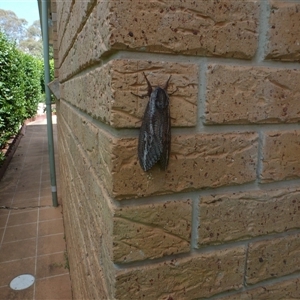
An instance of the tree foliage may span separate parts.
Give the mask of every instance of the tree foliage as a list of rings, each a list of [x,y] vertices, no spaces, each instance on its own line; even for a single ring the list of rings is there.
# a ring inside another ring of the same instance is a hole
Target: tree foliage
[[[43,58],[43,47],[41,29],[39,20],[33,22],[31,26],[27,27],[28,23],[25,19],[18,18],[16,14],[12,11],[0,9],[0,30],[6,34],[10,41],[15,42],[18,48],[24,52],[32,55],[36,57]]]
[[[43,47],[41,31],[40,23],[37,19],[32,25],[27,28],[26,37],[26,38],[19,42],[19,48],[24,52],[32,55],[36,57],[42,58],[43,56]]]
[[[15,134],[24,120],[35,115],[40,97],[41,90],[40,86],[42,69],[38,59],[24,53],[17,49],[16,44],[9,41],[5,34],[0,32],[0,149],[4,146],[8,138]]]
[[[22,40],[24,40],[26,36],[26,27],[28,23],[25,19],[19,18],[17,16],[13,11],[0,9],[0,27],[1,31],[5,32],[9,39],[18,43]]]

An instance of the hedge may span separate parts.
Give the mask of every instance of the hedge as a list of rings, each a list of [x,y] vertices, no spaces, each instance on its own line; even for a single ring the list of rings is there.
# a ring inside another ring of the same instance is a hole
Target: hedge
[[[18,50],[15,44],[10,42],[2,32],[0,32],[0,150],[4,147],[8,139],[17,133],[24,120],[33,116],[36,114],[37,108],[41,95],[41,90],[40,86],[41,82],[41,74],[42,70],[40,62],[35,58]],[[1,153],[0,155],[0,162],[1,160]]]

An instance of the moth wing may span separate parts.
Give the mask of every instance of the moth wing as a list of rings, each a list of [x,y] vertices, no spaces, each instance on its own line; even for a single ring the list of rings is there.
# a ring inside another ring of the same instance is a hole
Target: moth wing
[[[170,114],[169,107],[168,108],[164,113],[166,114],[163,117],[164,122],[161,124],[163,124],[161,133],[162,149],[160,160],[160,164],[162,168],[162,169],[166,170],[168,165],[169,159],[170,150],[171,134]]]
[[[139,162],[141,166],[144,171],[148,171],[150,169],[160,160],[163,148],[161,137],[161,132],[160,134],[161,129],[159,125],[159,114],[156,112],[151,118],[147,113],[147,108],[145,114],[140,131],[138,145],[138,152]]]

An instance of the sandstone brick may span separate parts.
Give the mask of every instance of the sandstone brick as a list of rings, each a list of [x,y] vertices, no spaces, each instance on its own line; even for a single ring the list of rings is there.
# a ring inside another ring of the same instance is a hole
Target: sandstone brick
[[[103,233],[92,226],[95,224],[88,224],[83,219],[79,219],[83,216],[80,213],[79,218],[75,218],[76,207],[72,209],[68,206],[65,208],[70,210],[70,214],[65,219],[71,229],[67,231],[68,237],[67,241],[69,246],[73,248],[68,253],[72,260],[70,260],[70,272],[73,284],[80,285],[88,291],[84,294],[90,295],[78,294],[73,298],[80,299],[90,299],[94,297],[98,299],[102,299],[111,295],[111,291],[113,288],[111,279],[114,274],[114,268],[103,240]],[[69,202],[74,201],[77,205],[76,195],[71,192],[72,198],[69,197],[64,200]],[[95,240],[91,238],[91,233],[92,233],[99,238]],[[77,274],[77,279],[73,280],[73,274]],[[88,225],[90,226],[90,230],[86,229]],[[81,197],[79,204],[83,202]],[[74,226],[75,222],[78,226]]]
[[[77,35],[76,35],[79,30],[83,27],[85,23],[88,18],[91,11],[95,5],[97,1],[95,0],[90,0],[88,1],[75,1],[71,8],[68,12],[68,21],[65,25],[65,29],[62,36],[60,40],[61,44],[60,52],[62,59],[66,54],[69,50],[75,40]]]
[[[300,45],[300,3],[296,1],[274,1],[270,0],[269,4],[271,8],[271,12],[269,20],[268,42],[266,52],[266,59],[272,59],[286,61],[300,61],[300,55],[299,51]]]
[[[58,24],[61,23],[62,14],[64,3],[59,1],[56,1],[56,5],[57,19]],[[62,29],[61,27],[60,29]]]
[[[208,187],[215,187],[240,184],[255,180],[256,176],[257,148],[257,133],[247,132],[243,133],[207,134],[184,135],[173,136],[171,144],[171,152],[169,165],[167,171],[161,171],[157,165],[147,173],[143,171],[139,165],[137,157],[137,139],[121,138],[114,141],[112,153],[112,168],[111,172],[113,184],[112,195],[118,199],[134,197],[141,197],[154,194],[163,194],[191,190]]]
[[[58,50],[57,49],[53,49],[53,56],[55,64],[54,64],[56,71],[57,69],[57,74],[59,74],[59,69],[57,65],[58,54]],[[58,78],[59,75],[56,76],[56,75],[53,77]],[[56,42],[55,44],[57,44]]]
[[[197,121],[197,100],[198,92],[197,88],[198,80],[198,67],[192,64],[178,63],[159,62],[139,60],[117,59],[82,76],[77,77],[62,84],[61,89],[61,97],[87,113],[93,117],[112,126],[117,128],[132,127],[140,127],[142,118],[149,99],[148,98],[141,99],[131,93],[142,95],[147,93],[147,84],[142,73],[144,71],[153,86],[159,85],[163,86],[171,74],[170,84],[168,89],[169,93],[178,89],[174,94],[170,96],[170,105],[172,120],[172,126],[195,126]]]
[[[126,262],[162,257],[168,255],[187,252],[190,252],[191,225],[192,221],[192,209],[190,199],[183,201],[169,201],[162,203],[129,207],[124,207],[117,210],[114,217],[114,262]]]
[[[189,201],[174,201],[161,204],[151,205],[152,213],[149,213],[149,206],[129,207],[125,207],[115,212],[114,225],[114,253],[110,252],[111,258],[118,262],[126,262],[150,258],[154,258],[177,253],[188,252],[190,249],[191,219],[191,205]],[[85,137],[89,141],[88,132],[81,136],[80,131],[87,125],[81,125],[84,123],[78,115],[74,114],[74,117],[69,118],[71,128],[74,129],[74,136],[77,136],[82,148],[86,149],[85,155],[74,142],[71,138],[63,138],[67,142],[64,148],[69,147],[71,156],[74,161],[72,165],[74,169],[69,170],[72,175],[78,173],[79,177],[69,178],[71,182],[78,182],[78,178],[81,178],[82,184],[85,188],[85,192],[89,197],[88,207],[93,203],[97,204],[87,216],[83,216],[79,219],[89,219],[96,211],[98,215],[99,221],[104,218],[102,232],[107,226],[112,230],[112,225],[108,226],[112,222],[112,213],[104,207],[97,199],[103,193],[91,175],[91,164],[93,164],[93,160],[87,161],[87,157],[93,152],[93,148],[99,149],[94,144],[92,139],[90,139],[92,143],[90,147],[88,142],[83,143]],[[105,183],[107,188],[109,188],[110,176],[106,175]],[[112,237],[112,232],[108,231],[105,236]],[[96,221],[93,221],[91,228],[95,228]],[[77,194],[82,194],[82,191],[75,189]],[[93,165],[93,169],[101,176],[99,172]],[[63,102],[59,105],[65,110]],[[72,110],[69,110],[69,116],[72,116]],[[64,131],[69,131],[65,126]],[[65,121],[61,121],[62,127]],[[77,125],[74,121],[79,121]],[[103,148],[101,151],[103,156]]]
[[[92,171],[88,162],[71,135],[67,138],[65,134],[69,131],[66,127],[61,131],[64,133],[60,138],[61,146],[59,151],[68,150],[60,153],[65,154],[62,162],[67,176],[63,177],[64,185],[66,191],[64,199],[65,207],[69,214],[65,216],[65,222],[68,223],[68,238],[75,241],[67,243],[73,247],[69,254],[74,258],[71,267],[71,278],[73,273],[78,274],[84,277],[82,286],[90,288],[80,296],[88,299],[97,294],[99,299],[104,297],[104,295],[112,295],[114,276],[114,270],[112,260],[113,214],[109,203],[108,196],[103,190],[95,172]],[[79,264],[81,270],[78,271],[77,264]],[[64,125],[63,118],[60,126]],[[79,164],[74,163],[78,161],[83,162]]]
[[[247,269],[247,284],[253,284],[263,280],[282,276],[296,272],[300,270],[300,234],[296,234],[280,238],[274,239],[251,243],[248,250]]]
[[[193,55],[211,55],[231,57],[251,58],[256,51],[257,41],[258,11],[259,6],[257,1],[248,1],[244,4],[237,1],[226,1],[217,6],[214,2],[210,1],[199,3],[192,1],[180,2],[182,1],[164,2],[145,2],[141,5],[136,5],[132,2],[123,2],[121,6],[118,1],[112,1],[112,10],[115,12],[111,19],[112,23],[110,42],[113,47],[121,49],[139,49],[143,46],[146,51],[163,52],[172,52]]]
[[[299,130],[290,131],[261,129],[260,154],[261,163],[257,167],[258,153],[258,135],[254,132],[230,132],[231,126],[218,133],[189,133],[184,129],[172,131],[170,163],[166,172],[156,166],[145,174],[140,167],[137,158],[137,130],[120,131],[115,129],[140,127],[142,116],[148,100],[140,99],[131,93],[144,94],[148,88],[141,72],[145,72],[153,85],[163,84],[171,74],[169,93],[179,88],[170,98],[173,127],[192,127],[197,125],[197,108],[198,88],[206,88],[206,110],[201,117],[206,125],[223,124],[245,124],[298,123],[300,112],[298,101],[300,94],[298,70],[269,61],[267,67],[259,67],[244,63],[240,66],[232,58],[252,60],[258,49],[258,38],[264,44],[266,59],[273,60],[299,61],[299,2],[270,0],[271,16],[260,15],[267,20],[258,31],[258,17],[262,1],[255,0],[193,1],[136,1],[103,0],[75,1],[57,1],[57,42],[54,46],[55,74],[60,76],[62,100],[58,103],[59,119],[59,152],[63,205],[74,299],[180,299],[221,298],[220,293],[231,291],[236,294],[222,299],[299,299],[299,279],[290,279],[299,273],[299,225],[300,189],[290,188],[271,190],[261,190],[205,196],[200,198],[199,215],[192,211],[191,202],[186,196],[179,200],[165,201],[148,197],[232,185],[241,185],[256,180],[258,171],[261,183],[299,178]],[[199,67],[207,63],[196,64],[195,56],[212,56],[220,58],[231,58],[230,65],[208,64],[205,87],[199,85]],[[192,217],[199,220],[198,246],[206,248],[190,251]],[[177,63],[174,55],[194,56],[189,63]],[[264,30],[269,23],[268,37],[258,37]],[[247,242],[231,243],[226,249],[226,243],[243,239],[251,239]],[[252,237],[266,235],[265,240],[259,242]],[[136,59],[121,59],[134,56],[127,51],[136,52]],[[268,235],[281,232],[280,239]],[[116,200],[132,199],[119,204]],[[163,256],[170,256],[174,259],[169,261]],[[224,244],[217,250],[215,244]]]
[[[117,50],[135,50],[144,52],[171,53],[177,53],[191,55],[233,57],[248,59],[254,57],[257,47],[257,35],[259,8],[259,1],[251,0],[244,2],[232,0],[227,0],[217,5],[212,1],[200,2],[189,0],[184,2],[180,1],[166,2],[159,1],[155,2],[143,1],[137,5],[134,1],[122,1],[112,0],[99,2],[90,15],[77,37],[71,50],[62,62],[61,81],[88,65],[99,61],[100,57]]]
[[[84,158],[77,155],[78,149],[77,151],[76,143],[72,142],[72,136],[67,137],[62,135],[61,139],[64,144],[64,149],[71,148],[65,152],[68,153],[68,160],[73,159],[70,162],[72,168],[66,173],[72,174],[72,178],[68,178],[70,182],[74,182],[73,188],[69,189],[74,192],[74,194],[77,199],[78,206],[73,207],[74,210],[77,207],[81,207],[78,212],[79,214],[76,220],[85,220],[80,223],[80,228],[79,232],[83,230],[82,234],[87,235],[84,239],[85,243],[88,241],[87,246],[87,252],[91,260],[91,249],[97,249],[97,239],[93,235],[93,234],[97,235],[97,231],[89,230],[89,228],[94,229],[97,225],[103,216],[108,216],[108,224],[109,222],[109,214],[102,209],[97,208],[97,210],[100,215],[97,218],[96,215],[93,222],[90,214],[93,214],[93,209],[88,209],[89,206],[94,205],[99,202],[99,198],[100,192],[96,190],[92,193],[93,187],[92,189],[91,179],[94,176],[91,176],[91,171],[88,165],[84,167],[86,163]],[[92,268],[93,268],[96,261],[92,260],[91,261],[87,260],[85,264],[87,266],[83,270],[83,274],[87,274],[87,272],[91,272],[88,274],[93,274]],[[165,231],[173,229],[168,228],[166,220],[161,221],[157,218],[156,222],[161,224],[165,221]],[[69,119],[67,120],[72,120],[72,110],[68,110]],[[110,272],[113,270],[108,263],[108,267],[102,267],[106,270],[110,270]],[[106,260],[101,260],[103,264],[109,262],[108,256],[106,256]],[[205,257],[202,262],[202,264],[207,264],[207,258]],[[67,196],[71,198],[69,201],[73,202],[74,200],[71,201],[71,199],[74,199],[71,191],[71,195]],[[156,207],[156,213],[162,209],[162,207]],[[102,236],[108,238],[110,236],[107,233]],[[180,229],[176,234],[182,234],[184,237],[184,232],[180,233]],[[101,224],[105,224],[104,227],[108,226],[102,220]],[[67,128],[64,128],[63,132],[68,132]],[[80,191],[81,187],[84,187],[85,191]],[[105,248],[101,247],[100,251],[105,251]],[[230,271],[232,268],[232,263],[227,263],[230,264]],[[82,183],[79,184],[79,178],[81,178]],[[129,213],[125,209],[124,215]],[[62,102],[60,104],[60,110],[62,106],[63,108]],[[227,288],[225,287],[221,287],[222,290]],[[174,203],[169,206],[174,207]],[[113,282],[111,278],[108,282]],[[77,226],[72,227],[76,230]],[[84,204],[83,200],[88,202]],[[176,214],[179,214],[179,211],[176,211]],[[108,277],[108,271],[105,276]],[[224,253],[224,257],[228,257]],[[182,224],[181,221],[177,223]],[[63,122],[59,125],[62,126]],[[134,215],[138,218],[137,214]],[[86,192],[86,195],[82,194]],[[146,213],[145,209],[143,213]],[[169,223],[170,226],[173,223]],[[107,255],[111,255],[109,253],[105,255]],[[111,286],[110,289],[114,289]],[[84,286],[87,284],[89,283],[85,283]],[[89,197],[87,200],[87,195]],[[83,164],[81,165],[82,160]],[[95,205],[94,208],[96,210]],[[98,249],[97,253],[99,253]],[[82,255],[85,253],[84,251]],[[210,257],[214,257],[213,255]],[[142,210],[138,211],[141,212]]]
[[[265,133],[263,137],[262,170],[260,176],[261,182],[269,182],[281,180],[287,180],[300,177],[300,153],[299,149],[300,145],[300,130],[292,130],[290,131],[272,131]]]
[[[51,0],[51,11],[54,13],[58,12],[57,11],[57,4],[56,0]]]
[[[66,136],[67,145],[68,149],[77,165],[79,171],[80,176],[82,172],[89,172],[90,164],[91,164],[99,179],[101,180],[108,190],[112,190],[111,173],[110,175],[111,165],[111,156],[113,143],[116,139],[106,132],[93,124],[93,123],[63,101],[60,101],[60,111],[63,117],[62,124],[63,129],[70,135],[72,128],[72,133],[76,139],[76,141],[72,138]],[[79,144],[80,148],[76,145]]]
[[[75,221],[78,220],[78,216],[76,208],[77,200],[75,195],[73,193],[72,201],[64,201],[64,213],[65,233],[67,238],[68,248],[68,252],[69,264],[72,270],[71,275],[72,280],[77,280],[79,288],[75,288],[73,291],[74,294],[81,293],[87,297],[88,293],[86,292],[84,288],[86,284],[87,278],[86,274],[88,269],[87,265],[86,256],[86,244],[83,239],[83,237],[81,233],[81,229],[78,222]],[[66,194],[67,194],[69,198],[72,193],[72,189],[70,185],[65,185]],[[78,273],[84,275],[79,279]],[[77,234],[73,235],[75,231]],[[99,284],[101,285],[101,281]],[[66,200],[67,198],[63,199]]]
[[[207,77],[206,108],[203,118],[205,123],[210,124],[238,124],[261,123],[295,123],[300,121],[300,105],[299,101],[300,93],[300,88],[298,83],[300,80],[300,70],[270,68],[264,67],[257,67],[222,65],[213,64],[208,66]]]
[[[69,15],[72,9],[73,3],[72,1],[57,1],[57,13],[58,15],[57,22],[58,42],[60,46],[61,46],[63,34],[64,34],[69,18]]]
[[[110,23],[109,19],[110,11],[109,9],[110,1],[97,1],[98,3],[90,13],[86,21],[81,29],[77,34],[72,46],[69,51],[60,51],[60,81],[63,81],[69,78],[76,73],[88,66],[97,63],[101,60],[101,57],[104,53],[108,54],[109,44],[107,40],[109,36]],[[69,43],[68,39],[61,39],[61,49],[69,49]],[[67,13],[64,19],[68,19],[70,15]],[[82,0],[77,2],[83,2]]]
[[[54,77],[57,78],[59,77],[59,70],[55,68],[54,71]]]
[[[212,251],[208,253],[200,254],[196,254],[189,258],[181,259],[174,259],[170,261],[158,264],[124,270],[117,271],[116,284],[116,299],[192,299],[208,297],[221,292],[241,288],[243,283],[243,276],[245,261],[245,249],[243,246],[230,249]]]
[[[78,141],[76,141],[75,136],[70,134],[70,129],[68,128],[64,119],[61,119],[60,127],[62,128],[60,141],[61,145],[60,150],[63,155],[64,155],[62,159],[64,164],[67,164],[70,172],[66,183],[71,183],[78,182],[78,188],[76,185],[75,190],[83,197],[88,197],[84,195],[88,195],[92,201],[87,203],[85,209],[89,208],[92,204],[96,206],[90,210],[94,213],[94,210],[97,206],[97,212],[99,215],[94,218],[100,218],[100,210],[107,213],[101,217],[105,218],[109,216],[107,209],[103,207],[101,203],[107,203],[103,199],[103,191],[99,188],[100,184],[98,180],[100,176],[98,177],[93,169],[91,169],[91,160],[88,159],[88,154],[83,152],[83,147],[78,145]],[[107,226],[110,224],[106,221]],[[111,213],[109,217],[112,217]]]
[[[206,244],[211,243],[215,244],[233,240],[244,239],[257,236],[283,232],[300,227],[300,189],[283,189],[279,190],[257,191],[204,196],[200,199],[199,210],[199,214],[200,224],[198,232],[200,246]]]
[[[233,295],[225,297],[217,298],[223,300],[258,300],[281,299],[300,299],[300,279],[292,279],[272,284],[267,284],[257,288],[251,289],[247,291]]]
[[[53,49],[58,49],[56,45],[54,44],[57,44],[57,40],[58,36],[57,31],[57,15],[56,13],[52,13],[52,45]]]

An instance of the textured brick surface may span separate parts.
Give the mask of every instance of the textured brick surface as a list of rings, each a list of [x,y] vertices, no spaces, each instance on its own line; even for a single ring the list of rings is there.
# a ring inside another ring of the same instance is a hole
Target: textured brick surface
[[[61,101],[60,109],[74,135],[80,143],[82,148],[87,154],[93,168],[103,182],[110,194],[120,199],[134,197],[140,197],[153,194],[164,194],[176,191],[190,190],[205,187],[240,184],[254,180],[256,176],[257,148],[257,134],[253,133],[200,134],[196,135],[176,136],[172,139],[170,164],[167,172],[162,172],[158,165],[146,174],[138,164],[137,151],[137,138],[116,138],[90,123],[73,109]],[[71,138],[68,143],[70,152],[77,163],[77,168],[82,172],[89,168],[85,160],[77,149],[75,142]],[[229,172],[224,172],[225,168]]]
[[[300,61],[300,51],[299,53],[300,45],[300,3],[296,1],[269,1],[271,9],[271,12],[269,20],[269,27],[268,36],[269,42],[267,45],[266,58],[271,59],[287,61]]]
[[[215,251],[199,255],[195,255],[189,258],[183,259],[174,259],[170,261],[159,264],[119,271],[116,280],[116,299],[192,299],[208,297],[226,290],[238,289],[242,286],[245,261],[245,247],[237,247],[231,249]]]
[[[127,262],[149,258],[155,258],[173,254],[181,253],[190,251],[191,226],[192,218],[192,209],[190,200],[184,201],[169,201],[163,203],[122,208],[115,212],[114,221],[114,262]]]
[[[75,294],[77,298],[84,298],[89,299],[95,297],[100,299],[112,294],[113,286],[112,243],[113,216],[108,197],[101,187],[101,184],[96,175],[91,168],[86,156],[79,145],[67,124],[64,114],[60,114],[60,132],[59,136],[60,146],[62,181],[64,188],[64,192],[63,197],[65,205],[66,233],[70,239],[66,241],[70,247],[69,253],[70,257],[71,275],[77,283],[83,290],[76,289]],[[63,105],[61,101],[60,106],[60,113]],[[70,118],[72,111],[68,115]]]
[[[100,299],[105,298],[108,294],[105,282],[109,276],[109,271],[112,269],[105,269],[105,277],[103,274],[103,269],[99,264],[99,257],[102,257],[102,252],[98,251],[96,256],[94,245],[96,241],[87,238],[87,234],[85,230],[85,226],[81,226],[83,222],[77,222],[83,215],[78,214],[76,208],[80,203],[74,191],[74,186],[70,186],[66,191],[68,197],[64,198],[65,204],[64,211],[64,217],[67,221],[65,227],[65,233],[67,237],[69,265],[70,265],[70,274],[72,282],[72,290],[74,299],[90,299],[95,296]],[[94,228],[94,234],[99,234],[98,228]],[[100,245],[99,240],[97,245]]]
[[[286,180],[300,177],[300,130],[294,130],[292,131],[275,131],[267,132],[263,137],[262,169],[260,176],[262,182],[268,182],[280,180]]]
[[[172,121],[172,126],[195,126],[197,118],[197,99],[198,67],[192,64],[160,62],[137,60],[118,59],[111,62],[104,67],[100,67],[92,71],[68,81],[61,86],[61,98],[64,99],[89,114],[93,117],[114,127],[120,128],[127,127],[140,127],[142,118],[149,98],[140,99],[139,97],[132,95],[132,93],[140,95],[147,94],[147,84],[142,73],[144,71],[149,80],[154,87],[158,85],[163,86],[171,74],[171,77],[168,92],[171,93],[178,89],[174,94],[170,96],[170,105]]]
[[[258,300],[281,299],[300,299],[300,279],[293,279],[285,281],[282,282],[278,282],[274,284],[266,285],[244,292],[233,295],[226,297],[222,297],[217,299],[224,300]]]
[[[87,298],[91,296],[87,288],[87,285],[92,285],[91,280],[87,275],[89,269],[86,258],[85,254],[87,251],[86,244],[83,237],[79,222],[75,222],[78,220],[78,214],[76,208],[77,200],[76,196],[72,192],[72,187],[64,183],[64,189],[66,197],[64,197],[64,211],[65,227],[66,241],[68,245],[68,254],[69,264],[71,268],[70,271],[71,280],[73,283],[76,282],[76,286],[72,286],[72,291],[75,298],[79,298],[79,294],[80,295]],[[67,175],[69,171],[65,163],[65,167],[61,175]],[[99,286],[102,287],[102,283],[103,282],[99,281]],[[96,277],[99,275],[92,274]]]
[[[86,67],[99,61],[101,56],[109,50],[110,50],[108,41],[110,28],[109,23],[109,14],[110,16],[109,6],[111,1],[97,1],[98,3],[90,13],[82,28],[77,32],[76,37],[72,42],[73,44],[69,51],[60,51],[60,81],[62,81]],[[60,46],[65,49],[69,48],[69,44]],[[63,18],[68,20],[71,15],[67,15]],[[65,30],[59,27],[58,30]],[[78,3],[84,2],[86,1],[78,1]],[[64,42],[68,42],[67,38]]]
[[[213,64],[208,66],[207,77],[206,106],[204,117],[204,121],[208,124],[236,124],[259,123],[284,123],[299,122],[300,118],[300,105],[299,101],[300,93],[300,87],[298,83],[300,80],[300,70],[270,68],[262,67],[252,67],[217,65]]]
[[[86,220],[88,213],[92,213],[88,210],[85,212],[76,212],[78,205],[84,201],[81,193],[77,196],[78,190],[83,187],[78,187],[79,183],[78,181],[76,190],[72,184],[67,190],[68,196],[65,200],[65,204],[68,201],[65,208],[66,212],[65,219],[68,220],[66,227],[67,242],[69,246],[68,250],[69,258],[70,272],[72,281],[77,283],[73,290],[74,297],[78,299],[82,298],[89,299],[96,295],[99,299],[104,298],[108,294],[106,284],[110,289],[109,282],[110,275],[113,271],[112,265],[109,263],[108,254],[105,254],[105,250],[102,239],[103,231],[99,229],[99,223],[89,223],[89,220]],[[93,238],[97,235],[97,239]],[[80,219],[84,217],[85,219]]]
[[[59,41],[60,43],[60,59],[59,63],[60,65],[67,52],[73,44],[77,36],[77,32],[81,30],[88,18],[91,11],[95,5],[97,1],[95,0],[91,0],[87,1],[73,1],[72,6],[68,0],[70,6],[67,12],[67,16],[63,19],[68,22],[61,24],[61,28],[64,28],[64,31],[60,35]]]
[[[295,1],[226,0],[222,1],[165,1],[74,0],[57,2],[57,44],[55,44],[56,72],[59,76],[61,101],[57,103],[58,113],[60,165],[66,236],[68,248],[74,299],[200,299],[214,297],[226,299],[300,299],[299,280],[285,275],[296,275],[300,272],[299,249],[300,189],[296,188],[300,172],[300,130],[294,130],[300,121],[300,70],[285,61],[299,62],[300,4]],[[172,131],[170,162],[166,172],[156,166],[147,173],[139,167],[137,152],[138,130],[148,99],[141,99],[132,94],[146,94],[147,86],[143,71],[153,86],[163,85],[172,74],[169,87]],[[271,185],[272,191],[266,183],[281,181],[280,186]],[[267,61],[258,61],[264,53]],[[229,297],[227,291],[238,292]]]
[[[110,42],[113,47],[120,49],[142,49],[147,51],[162,52],[173,52],[194,55],[211,55],[233,57],[249,58],[253,56],[256,50],[257,42],[258,10],[259,5],[257,1],[249,1],[242,3],[238,1],[225,1],[217,5],[212,1],[200,2],[190,0],[185,2],[179,1],[143,2],[139,5],[135,5],[135,3],[130,1],[125,1],[121,4],[117,1],[112,1],[112,10],[114,14],[111,18],[112,24]]]
[[[175,53],[194,55],[236,57],[249,59],[254,56],[257,48],[257,35],[259,8],[259,2],[254,0],[243,2],[232,0],[227,0],[217,5],[212,1],[200,2],[190,0],[183,2],[174,0],[171,5],[169,1],[148,2],[144,1],[138,4],[134,1],[122,1],[112,0],[99,2],[88,18],[86,22],[74,41],[74,45],[64,60],[60,74],[61,80],[75,73],[86,66],[91,64],[115,50],[135,50],[145,52]],[[64,28],[62,23],[60,30]]]
[[[63,35],[66,29],[67,24],[69,19],[69,15],[71,11],[73,4],[73,2],[71,1],[57,1],[57,27],[58,37],[57,41],[58,41],[59,48],[61,47],[61,43]],[[59,54],[62,55],[62,53]]]
[[[247,239],[252,237],[274,233],[284,232],[287,230],[300,227],[300,190],[290,189],[281,189],[283,190],[256,191],[208,196],[204,196],[200,199],[199,210],[200,225],[199,230],[199,245],[211,243],[223,243],[227,241],[241,239]]]
[[[253,133],[227,133],[223,134],[204,134],[173,136],[171,144],[171,151],[170,160],[167,172],[160,170],[159,166],[155,166],[150,172],[145,173],[141,168],[137,160],[137,139],[119,139],[113,147],[112,165],[113,195],[119,199],[131,197],[140,197],[156,193],[161,194],[191,190],[207,187],[214,187],[239,184],[255,180],[256,176],[257,148],[257,134]]]
[[[247,262],[247,283],[253,284],[266,279],[291,274],[300,270],[300,234],[297,234],[286,237],[251,243],[249,246]]]
[[[57,4],[56,0],[52,0],[50,1],[51,3],[51,11],[54,13],[58,12],[57,11]]]
[[[83,172],[88,172],[89,169],[88,162],[92,165],[99,179],[101,180],[108,190],[112,190],[111,176],[110,172],[111,168],[111,156],[113,144],[117,141],[108,133],[91,123],[89,121],[86,117],[82,116],[79,112],[73,109],[63,101],[60,102],[60,112],[63,117],[62,124],[63,130],[66,131],[65,135],[66,145],[73,158],[77,165],[76,166],[81,177]],[[74,138],[72,138],[70,134],[71,128]],[[81,148],[77,148],[79,143]]]

